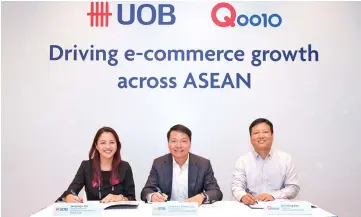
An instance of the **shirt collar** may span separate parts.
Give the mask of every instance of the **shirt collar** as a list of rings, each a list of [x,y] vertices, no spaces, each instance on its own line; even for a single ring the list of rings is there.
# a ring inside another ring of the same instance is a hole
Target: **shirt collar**
[[[183,166],[188,166],[189,162],[189,152],[187,158],[187,159]],[[175,160],[173,156],[172,157],[173,161],[173,165],[178,165],[179,166]]]
[[[254,150],[252,152],[253,156],[257,159],[256,160],[262,159],[260,155]],[[268,156],[268,159],[272,159],[273,154],[273,152],[274,154],[273,149],[271,149],[267,157],[266,156],[266,160]]]

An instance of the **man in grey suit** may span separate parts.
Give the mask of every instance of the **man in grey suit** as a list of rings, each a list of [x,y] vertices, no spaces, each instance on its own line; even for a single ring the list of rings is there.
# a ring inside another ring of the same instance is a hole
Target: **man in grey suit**
[[[167,134],[169,153],[154,160],[148,179],[141,193],[141,200],[148,202],[163,202],[169,200],[191,202],[196,202],[200,205],[203,203],[207,203],[222,200],[223,195],[217,183],[211,164],[209,160],[188,152],[191,147],[191,139],[192,133],[188,128],[182,125],[176,125],[169,129]]]

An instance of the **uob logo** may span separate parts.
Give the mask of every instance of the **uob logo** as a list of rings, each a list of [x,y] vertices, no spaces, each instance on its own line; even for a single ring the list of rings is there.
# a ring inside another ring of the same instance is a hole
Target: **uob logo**
[[[222,27],[235,27],[236,23],[240,26],[243,27],[249,25],[254,26],[254,27],[262,25],[264,27],[278,27],[282,24],[282,20],[281,16],[277,14],[273,14],[269,15],[265,13],[263,13],[260,15],[256,14],[252,15],[249,18],[246,14],[241,14],[237,16],[236,10],[235,9],[231,4],[223,2],[224,3],[219,3],[212,8],[211,15],[212,20],[217,26]],[[217,12],[222,8],[226,9],[230,12],[230,16],[225,16],[223,21],[219,20],[217,17]]]
[[[97,27],[108,27],[109,21],[109,17],[113,15],[109,11],[109,3],[107,2],[91,2],[90,10],[91,11],[87,13],[87,16],[90,16],[90,26],[92,27],[96,26]],[[100,19],[100,24],[99,21],[99,17]],[[95,23],[94,25],[94,21],[95,19]]]
[[[174,14],[175,9],[173,5],[169,4],[159,4],[157,9],[154,5],[148,4],[143,4],[136,8],[135,4],[130,4],[130,7],[123,7],[123,5],[122,4],[118,4],[118,22],[123,25],[130,25],[134,23],[136,18],[139,23],[143,25],[149,25],[153,24],[157,21],[158,25],[172,25],[176,22],[176,18]],[[123,14],[124,10],[129,10],[129,14],[130,14],[128,19],[123,18],[124,12]],[[150,18],[145,20],[144,16],[147,11],[150,12]]]
[[[134,4],[130,4],[130,6],[125,6],[122,4],[117,4],[118,14],[118,23],[124,25],[130,25],[137,21],[143,25],[151,25],[158,22],[158,25],[173,25],[176,20],[174,13],[176,8],[171,4],[161,4],[154,6],[151,4],[142,4],[138,6]],[[90,10],[87,14],[90,18],[90,27],[109,27],[109,18],[113,15],[110,11],[109,2],[91,2]]]

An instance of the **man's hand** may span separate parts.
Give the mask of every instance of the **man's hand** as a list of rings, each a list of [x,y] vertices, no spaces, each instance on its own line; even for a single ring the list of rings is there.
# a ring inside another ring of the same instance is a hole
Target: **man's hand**
[[[190,198],[189,198],[183,202],[197,202],[199,207],[203,202],[204,199],[202,195],[200,194],[198,194],[194,196]]]
[[[276,199],[271,195],[266,193],[262,193],[264,194],[261,194],[257,196],[257,200],[262,201],[272,201]]]
[[[163,195],[158,192],[157,192],[153,194],[151,198],[151,201],[154,202],[164,202],[168,199],[167,198],[165,194]]]
[[[245,204],[246,205],[254,205],[256,202],[257,198],[252,195],[248,193],[241,198],[241,202]]]

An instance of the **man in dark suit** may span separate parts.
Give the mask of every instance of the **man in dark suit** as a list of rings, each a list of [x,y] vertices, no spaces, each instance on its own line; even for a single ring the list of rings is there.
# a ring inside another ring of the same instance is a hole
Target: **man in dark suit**
[[[160,157],[154,160],[148,179],[141,193],[141,200],[148,202],[163,202],[169,200],[191,202],[197,202],[199,205],[206,202],[217,201],[222,200],[223,195],[217,183],[211,164],[209,160],[191,153],[189,153],[191,146],[191,131],[186,127],[182,125],[175,125],[167,132],[168,145],[170,153]]]

